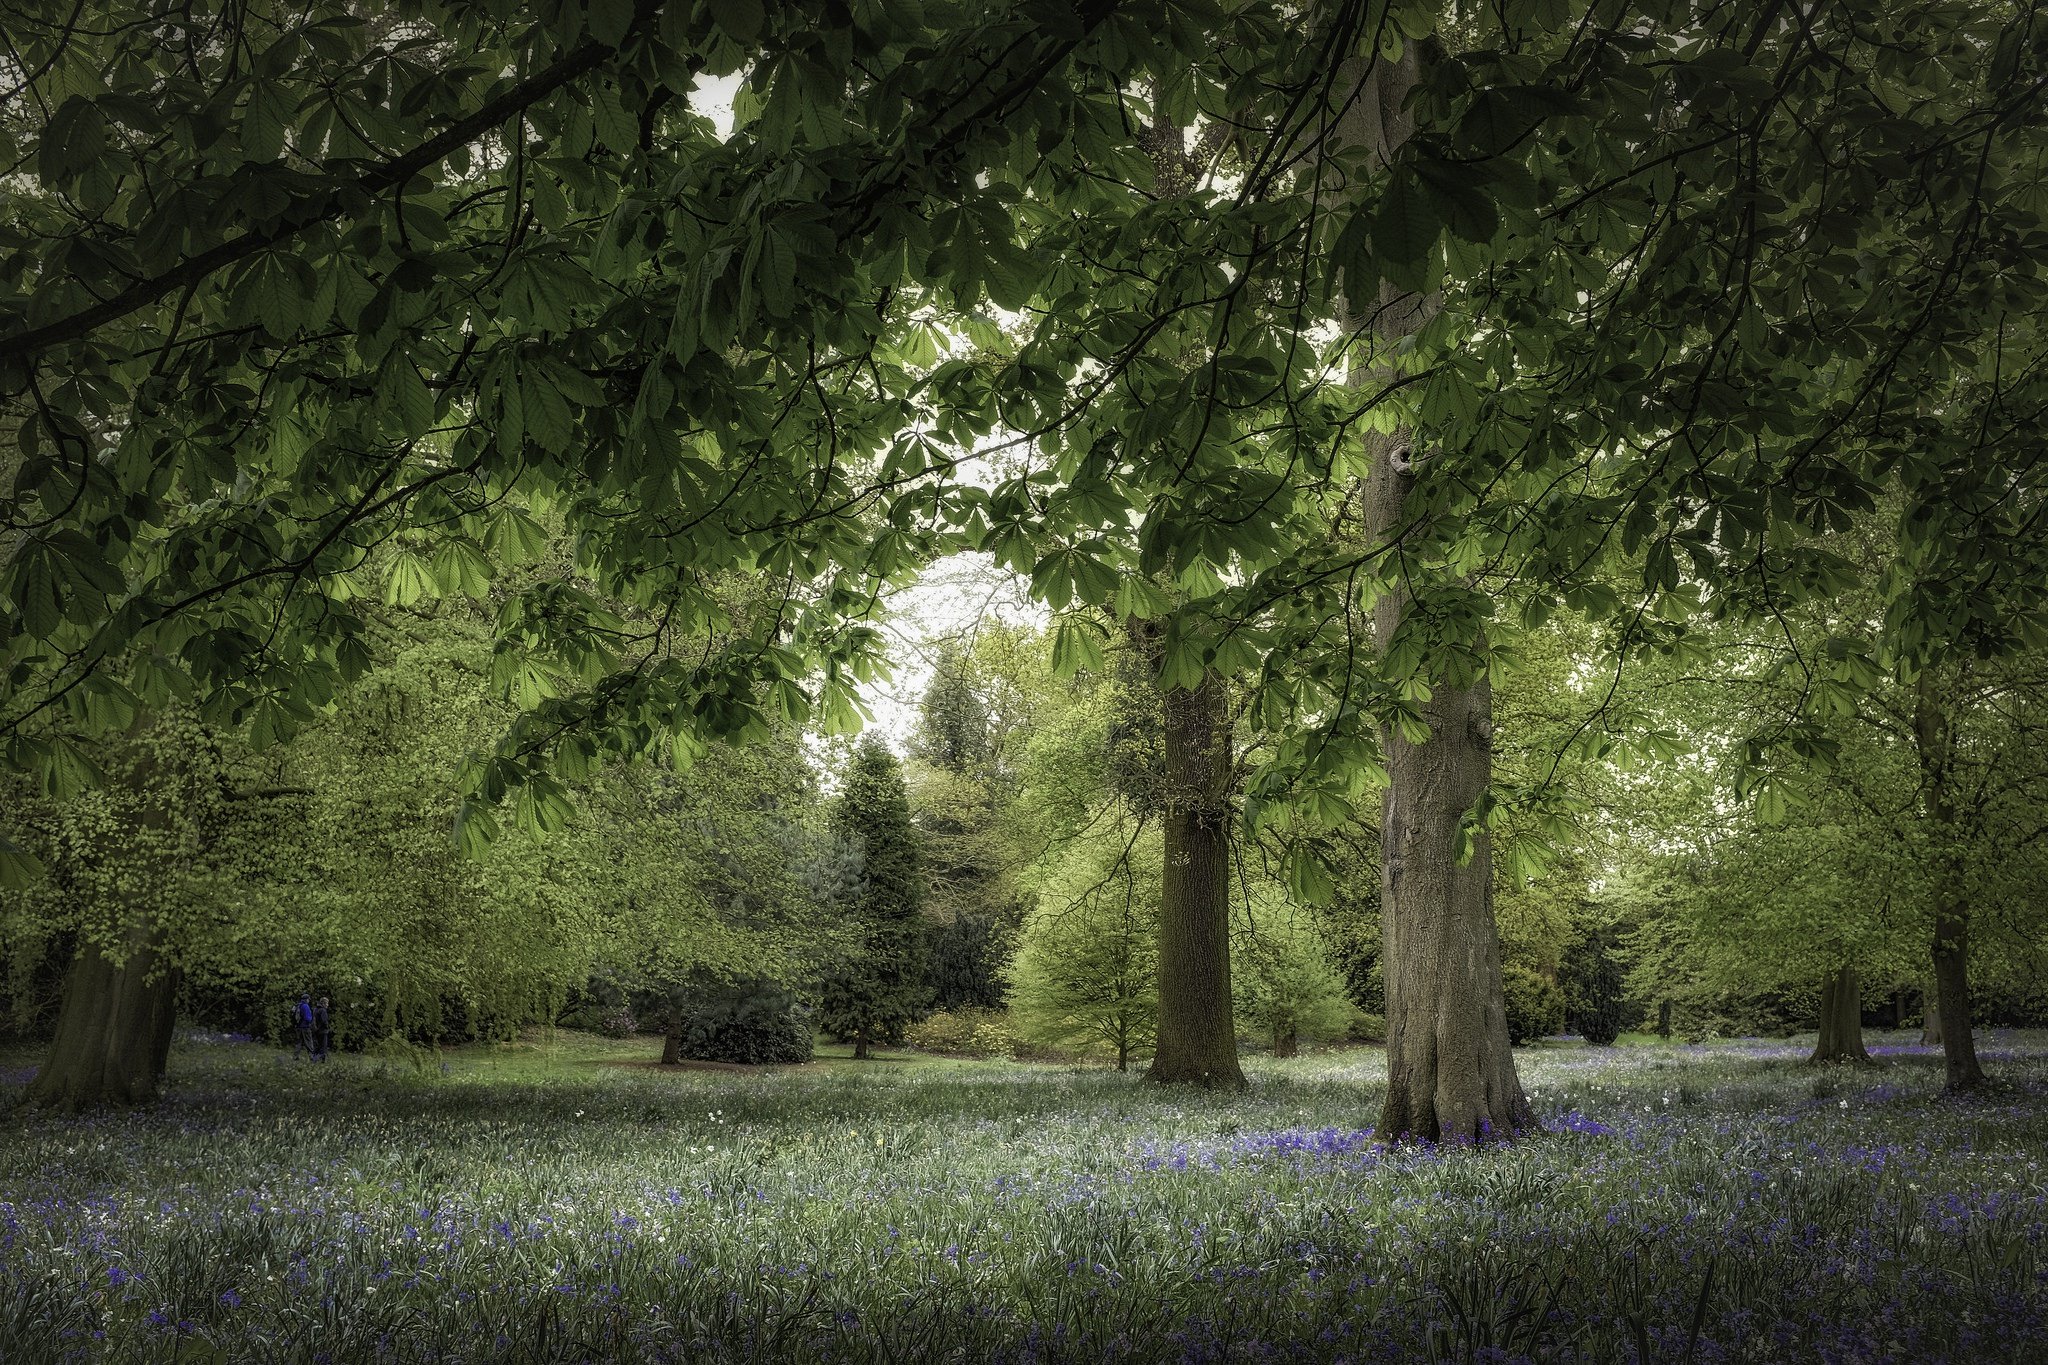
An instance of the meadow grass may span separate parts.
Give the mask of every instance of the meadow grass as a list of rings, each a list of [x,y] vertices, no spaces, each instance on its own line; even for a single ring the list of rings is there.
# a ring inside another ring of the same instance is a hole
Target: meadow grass
[[[16,1113],[0,1122],[0,1361],[1358,1360],[1983,1361],[2039,1359],[2048,1335],[2048,1035],[1989,1034],[1983,1044],[2003,1088],[1982,1099],[1942,1099],[1934,1053],[1879,1034],[1875,1067],[1813,1069],[1797,1043],[1525,1048],[1519,1065],[1551,1133],[1508,1149],[1384,1148],[1369,1136],[1385,1063],[1373,1048],[1249,1064],[1251,1087],[1229,1097],[1160,1088],[1105,1070],[896,1056],[869,1064],[834,1055],[782,1072],[656,1071],[650,1046],[561,1033],[401,1062],[344,1056],[318,1067],[260,1045],[186,1041],[173,1056],[171,1094],[154,1111],[70,1119]],[[0,1107],[17,1097],[33,1056],[0,1055]]]

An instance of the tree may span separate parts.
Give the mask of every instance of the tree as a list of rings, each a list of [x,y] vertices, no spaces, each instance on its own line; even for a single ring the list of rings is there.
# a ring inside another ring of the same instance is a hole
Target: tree
[[[921,915],[924,891],[919,837],[910,819],[908,800],[897,760],[880,740],[869,736],[857,747],[832,816],[834,832],[861,849],[863,881],[853,912],[857,941],[848,958],[827,975],[820,994],[819,1023],[829,1034],[854,1042],[854,1057],[866,1059],[873,1044],[896,1041],[927,1003]]]
[[[999,1008],[1003,999],[1002,966],[1015,944],[1023,910],[1011,876],[1018,855],[1010,845],[1015,792],[992,707],[981,691],[1015,691],[980,652],[947,640],[941,645],[910,744],[912,758],[907,770],[913,814],[920,834],[926,878],[927,958],[934,1009]],[[1018,725],[1022,718],[1013,716],[1005,724]]]
[[[1585,930],[1568,948],[1563,962],[1562,981],[1566,1007],[1565,1028],[1577,1032],[1589,1045],[1611,1046],[1630,1021],[1626,1017],[1625,974],[1619,961],[1612,931],[1603,925]]]
[[[1163,878],[1160,836],[1142,825],[1125,826],[1105,810],[1104,819],[1068,845],[1044,875],[1009,972],[1012,1025],[1021,1038],[1057,1049],[1106,1050],[1121,1072],[1155,1045],[1157,1025],[1160,889]]]
[[[1289,902],[1280,888],[1264,880],[1241,882],[1231,947],[1234,1013],[1240,1027],[1266,1037],[1276,1057],[1293,1057],[1302,1042],[1319,1042],[1343,1035],[1353,1015],[1343,983],[1309,909]]]
[[[938,551],[974,547],[1025,573],[1056,612],[1055,655],[1083,667],[1101,614],[1161,623],[1160,686],[1196,698],[1213,673],[1277,736],[1242,786],[1245,823],[1291,833],[1296,891],[1323,885],[1317,844],[1352,815],[1391,739],[1396,809],[1430,833],[1387,859],[1486,958],[1480,877],[1442,848],[1486,856],[1480,672],[1494,614],[1657,621],[1707,603],[1762,617],[1842,590],[1845,566],[1813,538],[1899,495],[1906,572],[1884,584],[1884,662],[1907,672],[2023,645],[2048,598],[2035,409],[2042,394],[2037,126],[2045,96],[2029,10],[1999,5],[1626,5],[1561,24],[1548,0],[1453,13],[1419,0],[1338,5],[1304,37],[1298,9],[1255,2],[1207,16],[1162,2],[854,8],[660,3],[397,6],[326,0],[224,43],[162,41],[156,7],[117,0],[91,29],[29,17],[15,58],[33,88],[0,123],[36,184],[7,201],[0,395],[21,434],[7,489],[0,726],[10,764],[57,779],[83,760],[54,715],[104,735],[188,692],[208,723],[271,740],[308,722],[360,668],[363,601],[480,592],[549,515],[577,537],[577,572],[503,603],[501,632],[526,660],[558,670],[468,775],[467,842],[487,842],[498,805],[533,787],[553,809],[567,768],[815,714],[842,728],[878,643],[864,620],[881,584]],[[1450,1125],[1516,1123],[1487,986],[1454,986]],[[775,585],[774,603],[700,655],[671,648],[721,612],[709,583],[727,571]],[[1398,535],[1360,533],[1356,480],[1406,448]],[[1398,67],[1409,135],[1362,156],[1349,114]],[[1192,129],[1214,168],[1155,194],[1158,167],[1138,129]],[[745,72],[729,131],[689,107],[698,74]],[[1473,802],[1464,812],[1418,807],[1414,769],[1437,764]],[[990,488],[952,476],[979,450],[1016,456]],[[1422,955],[1439,922],[1388,911],[1389,932]],[[1406,639],[1363,641],[1358,625],[1383,600]],[[397,538],[380,583],[361,577],[366,548]]]

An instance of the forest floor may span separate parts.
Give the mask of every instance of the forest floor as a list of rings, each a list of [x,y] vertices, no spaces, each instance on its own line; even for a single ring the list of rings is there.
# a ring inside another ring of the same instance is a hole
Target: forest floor
[[[1507,1149],[1383,1148],[1370,1138],[1384,1060],[1375,1048],[1248,1063],[1252,1085],[1236,1096],[1162,1090],[1107,1070],[915,1058],[861,1065],[840,1057],[770,1073],[650,1072],[646,1043],[566,1035],[399,1061],[345,1055],[315,1066],[261,1045],[188,1040],[173,1053],[171,1094],[153,1111],[76,1119],[0,1114],[0,1361],[923,1361],[1274,1360],[2039,1361],[2048,1318],[2048,1035],[1992,1032],[1980,1039],[1998,1090],[1966,1101],[1940,1097],[1939,1058],[1900,1035],[1873,1034],[1874,1066],[1810,1068],[1797,1041],[1522,1050],[1517,1061],[1549,1133]],[[35,1057],[0,1052],[0,1112],[12,1107]]]

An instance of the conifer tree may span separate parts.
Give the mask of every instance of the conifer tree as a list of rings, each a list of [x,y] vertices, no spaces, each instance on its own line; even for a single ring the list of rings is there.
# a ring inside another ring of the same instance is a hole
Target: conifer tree
[[[910,819],[908,800],[899,764],[882,742],[871,735],[862,741],[851,764],[833,818],[834,833],[862,849],[864,878],[854,910],[860,933],[859,946],[826,979],[821,994],[819,1016],[822,1027],[833,1036],[853,1042],[855,1058],[868,1058],[872,1044],[894,1042],[918,1015],[927,998],[922,929],[923,882],[919,839]]]

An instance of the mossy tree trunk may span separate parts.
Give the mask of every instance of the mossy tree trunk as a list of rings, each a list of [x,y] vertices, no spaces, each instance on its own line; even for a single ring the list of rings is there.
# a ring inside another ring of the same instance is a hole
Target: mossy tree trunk
[[[1844,965],[1826,980],[1823,986],[1820,1005],[1816,1046],[1809,1060],[1816,1063],[1837,1062],[1867,1062],[1869,1058],[1862,1039],[1860,982],[1853,965]]]
[[[1382,732],[1389,783],[1383,809],[1382,884],[1389,1082],[1378,1131],[1389,1138],[1472,1141],[1503,1138],[1538,1127],[1515,1070],[1506,1021],[1487,834],[1475,832],[1461,862],[1461,826],[1490,781],[1493,731],[1490,688],[1482,669],[1466,668],[1464,676],[1431,678],[1431,698],[1419,708],[1428,736],[1415,744],[1390,728]],[[1410,43],[1399,60],[1374,60],[1346,119],[1346,141],[1387,165],[1414,131],[1406,99],[1419,83],[1420,43]],[[1364,526],[1372,541],[1398,556],[1409,496],[1427,456],[1414,451],[1412,432],[1368,436],[1371,464],[1363,496]],[[1370,330],[1381,356],[1424,327],[1438,309],[1437,299],[1384,284],[1377,299],[1347,299],[1351,327]],[[1373,607],[1373,629],[1382,652],[1391,648],[1408,615],[1410,599],[1398,570]],[[1367,361],[1353,382],[1378,387],[1392,376],[1383,364]]]

